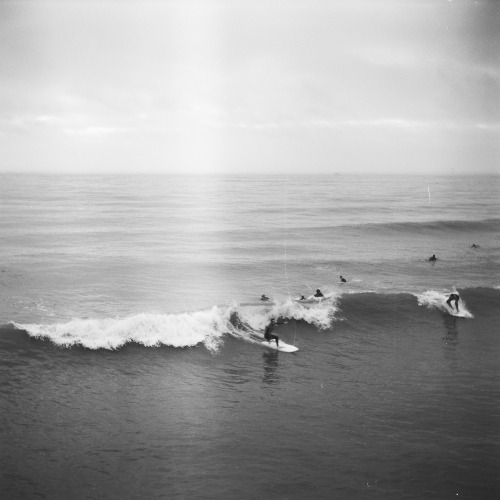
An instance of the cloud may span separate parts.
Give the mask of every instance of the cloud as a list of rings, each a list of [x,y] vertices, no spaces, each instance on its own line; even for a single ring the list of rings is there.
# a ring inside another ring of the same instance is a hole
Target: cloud
[[[136,131],[135,129],[121,127],[103,126],[91,126],[77,129],[72,129],[66,128],[62,129],[62,132],[67,135],[74,136],[106,136],[110,135],[128,133],[132,133]]]
[[[368,45],[354,48],[350,51],[352,55],[367,63],[375,66],[400,68],[415,71],[419,71],[426,68],[435,68],[442,65],[464,71],[469,71],[480,74],[484,74],[497,77],[499,76],[498,67],[475,61],[466,61],[462,58],[454,58],[444,51],[439,52],[426,50],[425,43],[418,46],[407,45],[395,47],[391,45]]]

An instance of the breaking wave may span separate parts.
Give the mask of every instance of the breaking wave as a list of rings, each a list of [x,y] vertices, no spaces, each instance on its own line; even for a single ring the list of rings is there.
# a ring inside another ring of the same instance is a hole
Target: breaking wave
[[[436,311],[442,314],[457,316],[445,303],[452,290],[428,290],[418,294],[404,293],[385,294],[372,292],[330,296],[326,301],[303,304],[289,298],[281,302],[240,304],[236,303],[199,311],[174,314],[139,314],[123,318],[89,319],[74,319],[66,323],[43,324],[25,324],[11,323],[16,329],[24,331],[33,338],[48,340],[59,346],[68,347],[79,345],[89,349],[118,349],[129,343],[135,343],[148,347],[168,346],[175,348],[186,348],[203,345],[211,352],[217,352],[227,336],[250,342],[261,340],[263,331],[271,317],[312,326],[312,331],[325,330],[334,332],[342,321],[347,321],[359,329],[369,331],[373,325],[396,325],[405,323],[410,316],[414,321],[427,312]],[[458,291],[460,295],[460,317],[470,319],[477,317],[498,317],[500,290],[495,288],[471,288]]]

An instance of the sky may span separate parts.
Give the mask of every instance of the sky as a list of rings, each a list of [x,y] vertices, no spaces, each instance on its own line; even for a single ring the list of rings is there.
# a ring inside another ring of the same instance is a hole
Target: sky
[[[251,173],[292,174],[500,174],[500,0],[115,0],[0,0],[0,172],[61,173],[243,174]]]

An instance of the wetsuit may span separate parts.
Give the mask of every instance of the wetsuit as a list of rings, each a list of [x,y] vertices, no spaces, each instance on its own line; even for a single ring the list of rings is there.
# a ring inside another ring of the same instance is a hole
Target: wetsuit
[[[451,308],[451,302],[455,301],[455,306],[458,313],[459,310],[458,303],[460,299],[459,295],[456,293],[452,293],[446,302]]]
[[[269,343],[272,339],[276,341],[276,345],[279,346],[279,337],[273,334],[272,333],[276,325],[276,324],[273,320],[265,329],[264,337]]]

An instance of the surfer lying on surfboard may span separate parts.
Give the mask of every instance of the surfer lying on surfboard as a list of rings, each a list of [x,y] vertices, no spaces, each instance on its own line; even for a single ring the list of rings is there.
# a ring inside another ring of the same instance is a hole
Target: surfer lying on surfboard
[[[286,322],[277,322],[276,323],[275,318],[271,318],[270,322],[265,329],[264,336],[264,337],[270,344],[271,340],[275,340],[276,342],[277,347],[279,347],[279,337],[273,334],[272,333],[277,324],[283,324]]]

